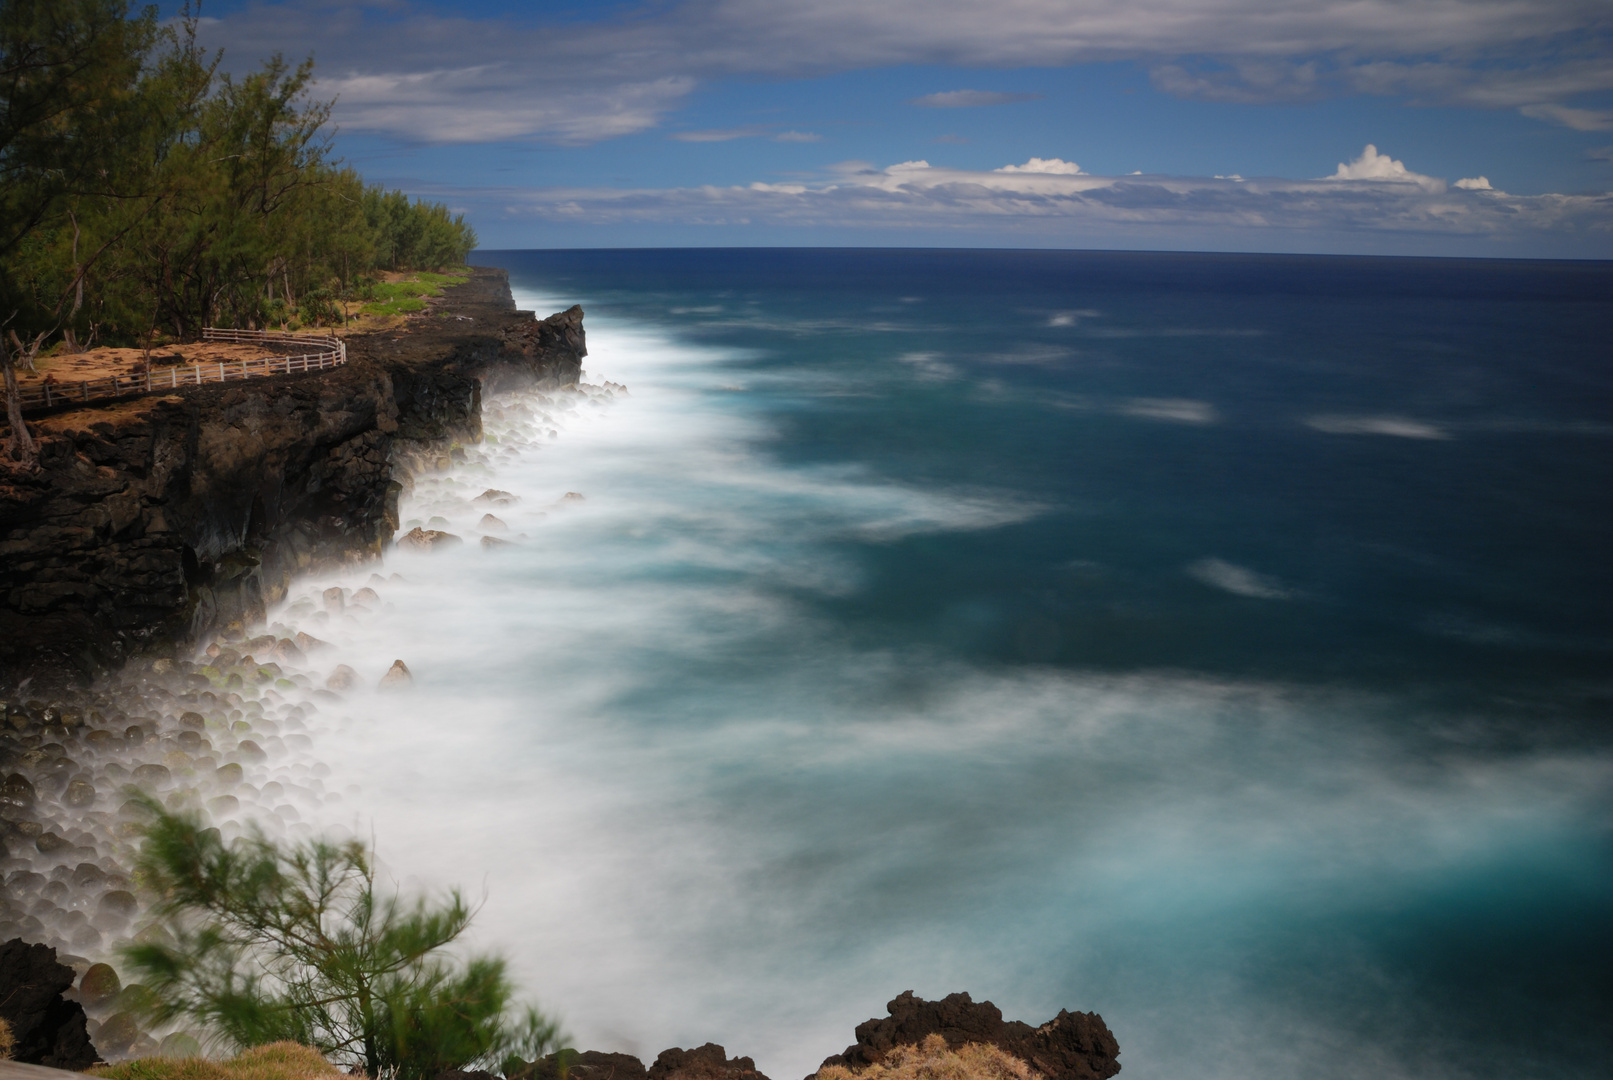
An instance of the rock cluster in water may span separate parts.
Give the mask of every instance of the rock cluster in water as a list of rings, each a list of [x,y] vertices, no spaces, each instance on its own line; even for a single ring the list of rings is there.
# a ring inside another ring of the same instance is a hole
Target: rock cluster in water
[[[160,1043],[135,1021],[131,1007],[117,1007],[121,991],[110,968],[91,979],[97,961],[114,959],[114,945],[139,934],[151,921],[131,878],[144,812],[132,795],[139,790],[169,806],[207,814],[226,836],[239,835],[248,820],[265,823],[271,832],[298,830],[304,817],[341,795],[326,789],[329,767],[311,760],[312,741],[306,730],[317,687],[304,666],[318,639],[265,634],[248,641],[211,645],[203,662],[165,659],[135,663],[97,687],[46,699],[0,699],[0,940],[15,938],[53,950],[71,976],[83,975],[79,998],[90,1012],[90,1031],[105,1056],[156,1051]]]

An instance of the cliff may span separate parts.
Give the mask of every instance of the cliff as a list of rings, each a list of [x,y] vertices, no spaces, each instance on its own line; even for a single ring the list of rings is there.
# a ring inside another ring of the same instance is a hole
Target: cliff
[[[380,555],[397,529],[397,497],[413,466],[451,452],[452,442],[479,440],[482,392],[534,381],[575,384],[586,349],[580,307],[540,320],[515,309],[503,270],[477,269],[471,279],[398,330],[349,339],[349,362],[341,369],[207,386],[48,415],[31,425],[41,444],[38,472],[0,474],[0,689],[32,676],[36,685],[81,683],[137,654],[179,648],[216,629],[257,621],[300,571]]]

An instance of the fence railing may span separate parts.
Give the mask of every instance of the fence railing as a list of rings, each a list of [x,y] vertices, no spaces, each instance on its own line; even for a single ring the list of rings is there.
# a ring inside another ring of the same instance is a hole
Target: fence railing
[[[24,411],[179,389],[211,383],[321,370],[346,364],[346,343],[334,336],[316,337],[271,331],[257,331],[211,328],[203,329],[202,340],[222,343],[300,345],[316,350],[298,355],[273,355],[250,359],[179,364],[160,370],[149,368],[142,373],[76,381],[47,381],[20,388],[19,398]]]

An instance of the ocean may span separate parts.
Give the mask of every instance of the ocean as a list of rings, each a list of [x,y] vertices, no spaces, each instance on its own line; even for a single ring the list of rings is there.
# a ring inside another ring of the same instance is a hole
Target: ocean
[[[1101,1013],[1132,1079],[1604,1077],[1613,1042],[1613,264],[1138,253],[760,249],[477,252],[474,262],[508,268],[517,305],[543,313],[582,303],[590,351],[583,391],[504,394],[487,402],[487,439],[447,472],[420,477],[403,504],[404,520],[469,540],[447,553],[391,552],[374,585],[382,613],[324,611],[321,589],[363,586],[374,568],[303,582],[271,620],[322,637],[370,683],[403,658],[417,688],[325,707],[315,745],[332,770],[333,818],[369,837],[405,888],[463,887],[481,903],[475,945],[504,950],[529,994],[563,1020],[575,1046],[640,1054],[716,1040],[776,1080],[805,1076],[904,989],[932,999],[962,989],[1036,1025],[1065,1008]]]

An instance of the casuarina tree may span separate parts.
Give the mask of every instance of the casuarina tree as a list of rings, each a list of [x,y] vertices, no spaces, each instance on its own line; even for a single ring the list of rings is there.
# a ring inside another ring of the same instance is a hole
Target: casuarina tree
[[[290,1040],[314,1047],[336,1062],[388,1080],[430,1080],[446,1068],[503,1068],[506,1061],[533,1060],[555,1046],[558,1028],[534,1008],[517,1008],[504,960],[487,954],[455,961],[444,950],[464,934],[474,914],[456,891],[437,903],[378,890],[373,858],[363,843],[314,840],[282,845],[256,830],[230,843],[190,813],[171,813],[147,798],[150,816],[136,870],[143,886],[154,893],[161,929],[124,949],[125,960],[149,989],[147,1008],[156,1022],[189,1019],[237,1048]]]

